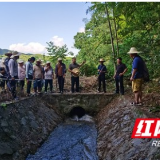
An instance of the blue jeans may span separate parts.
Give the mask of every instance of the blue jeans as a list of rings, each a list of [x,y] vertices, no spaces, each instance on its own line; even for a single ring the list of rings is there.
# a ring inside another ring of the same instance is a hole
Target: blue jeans
[[[37,87],[39,92],[40,92],[42,87],[42,85],[41,80],[43,79],[35,79],[33,85],[35,93],[36,91],[37,93]]]

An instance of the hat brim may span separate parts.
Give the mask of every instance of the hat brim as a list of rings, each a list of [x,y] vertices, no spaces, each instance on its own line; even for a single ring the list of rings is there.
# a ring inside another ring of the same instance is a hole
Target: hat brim
[[[19,54],[13,55],[12,54],[11,58],[17,57],[17,56],[21,55],[21,53],[17,53]]]
[[[11,55],[13,54],[11,53],[5,53],[6,56]]]
[[[101,62],[106,62],[104,60],[102,61],[98,61]]]
[[[138,51],[136,52],[127,52],[127,54],[134,54],[143,53],[139,51]]]

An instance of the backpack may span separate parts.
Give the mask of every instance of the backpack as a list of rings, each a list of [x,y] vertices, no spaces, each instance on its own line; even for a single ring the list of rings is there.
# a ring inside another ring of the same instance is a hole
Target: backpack
[[[149,72],[145,62],[139,55],[140,59],[141,58],[143,65],[143,76],[144,82],[149,82],[150,80]]]

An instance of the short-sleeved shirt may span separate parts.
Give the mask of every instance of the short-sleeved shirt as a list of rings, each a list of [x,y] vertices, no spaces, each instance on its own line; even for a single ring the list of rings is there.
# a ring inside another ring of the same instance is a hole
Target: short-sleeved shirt
[[[123,73],[126,68],[127,68],[125,64],[121,63],[122,64],[118,64],[116,67],[116,76],[119,76],[120,73]]]
[[[42,67],[40,66],[35,65],[34,67],[33,65],[33,71],[35,79],[42,79],[43,75],[42,71]]]
[[[101,63],[98,67],[98,70],[103,71],[105,71],[106,73],[107,69],[105,65],[101,65]],[[105,73],[101,73],[101,76],[105,76]],[[98,73],[99,75],[99,72]]]
[[[45,71],[47,68],[48,67],[44,67],[44,68],[45,74],[44,72],[45,79],[53,79],[53,68],[51,66],[48,71]]]
[[[69,65],[69,69],[72,70],[75,68],[79,68],[80,66],[80,65],[76,63],[73,63]],[[73,76],[72,73],[71,76]]]
[[[135,79],[143,78],[143,61],[141,57],[137,56],[133,59],[132,67],[132,71],[133,73],[133,69],[137,69],[137,70],[134,77],[132,78]]]

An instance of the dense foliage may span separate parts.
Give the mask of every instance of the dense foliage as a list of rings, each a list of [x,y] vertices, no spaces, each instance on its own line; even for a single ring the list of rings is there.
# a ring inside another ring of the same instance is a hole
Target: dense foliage
[[[87,59],[87,65],[83,67],[83,71],[88,75],[92,74],[96,74],[98,62],[99,58],[103,58],[107,61],[105,63],[108,69],[108,75],[112,78],[114,71],[114,66],[117,57],[122,57],[124,63],[128,66],[129,70],[127,74],[128,76],[130,74],[132,61],[127,53],[131,47],[135,46],[138,50],[143,52],[141,55],[145,60],[149,69],[151,77],[155,77],[159,76],[159,72],[160,66],[159,64],[160,60],[160,35],[159,31],[160,27],[160,2],[110,2],[106,3],[96,2],[92,2],[91,5],[87,11],[88,14],[91,14],[91,18],[89,20],[85,20],[85,33],[78,33],[74,36],[75,42],[74,46],[80,50],[78,56],[79,59]]]

